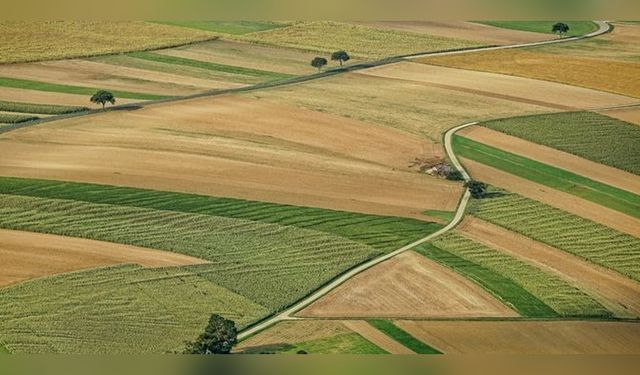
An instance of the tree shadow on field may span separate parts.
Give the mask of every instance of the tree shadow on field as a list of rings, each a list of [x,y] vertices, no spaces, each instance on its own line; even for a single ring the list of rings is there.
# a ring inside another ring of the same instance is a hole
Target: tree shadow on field
[[[291,350],[296,346],[286,343],[277,343],[275,344],[263,345],[248,347],[243,349],[238,352],[240,354],[274,354]]]

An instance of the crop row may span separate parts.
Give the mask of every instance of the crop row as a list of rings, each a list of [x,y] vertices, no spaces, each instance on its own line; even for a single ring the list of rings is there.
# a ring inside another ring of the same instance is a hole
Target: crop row
[[[37,116],[21,114],[14,114],[0,113],[0,123],[9,124],[14,124],[29,121],[38,119],[38,117]]]
[[[619,272],[635,280],[640,281],[640,240],[632,236],[624,234],[599,224],[516,194],[498,191],[493,197],[473,202],[471,208],[473,215],[526,236]]]
[[[4,228],[48,233],[127,244],[182,253],[214,262],[206,267],[207,275],[217,283],[274,310],[280,309],[300,298],[341,272],[381,252],[363,244],[334,235],[312,230],[252,221],[196,214],[65,200],[6,195],[0,195],[0,226]]]
[[[131,265],[126,265],[66,274],[28,282],[0,290],[0,339],[12,353],[101,353],[161,353],[169,351],[181,351],[185,340],[191,340],[201,332],[210,314],[217,313],[236,321],[239,327],[243,327],[267,315],[267,309],[181,268],[146,269]]]
[[[0,177],[0,193],[47,198],[62,199],[105,204],[217,216],[290,226],[329,233],[371,246],[382,251],[394,250],[436,231],[442,226],[438,224],[412,219],[371,215],[331,210],[225,198],[112,186],[39,180]]]
[[[605,308],[588,295],[556,276],[534,266],[472,240],[455,233],[450,233],[433,241],[434,245],[453,254],[487,268],[512,280],[550,307],[560,315],[565,316],[605,316],[610,315]]]
[[[634,173],[640,175],[640,153],[637,148],[640,143],[640,127],[629,123],[592,112],[574,112],[553,114],[517,117],[487,122],[482,125],[498,131],[573,154],[587,159]]]
[[[29,103],[10,102],[6,101],[0,101],[0,111],[11,112],[33,113],[36,114],[65,114],[84,111],[89,109],[85,107],[80,107],[56,105],[37,104]]]

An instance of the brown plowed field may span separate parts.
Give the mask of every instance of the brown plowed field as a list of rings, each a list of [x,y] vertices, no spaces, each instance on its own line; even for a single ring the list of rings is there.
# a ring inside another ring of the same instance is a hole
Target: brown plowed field
[[[575,196],[502,171],[468,159],[461,158],[470,175],[474,178],[519,194],[571,213],[602,224],[619,231],[640,238],[640,220],[633,217]]]
[[[418,82],[444,88],[492,97],[564,110],[595,108],[638,103],[637,99],[556,83],[506,75],[449,68],[410,62],[403,62],[369,69],[357,73]],[[474,57],[466,56],[470,60],[474,60]]]
[[[517,315],[476,284],[469,280],[415,252],[405,252],[386,261],[354,277],[297,314],[302,317],[412,317],[512,317]]]
[[[599,112],[605,115],[635,124],[640,126],[640,107],[634,107],[632,108],[627,108],[611,110],[603,111]]]
[[[431,158],[442,154],[439,148],[419,138],[399,131],[326,114],[237,96],[226,96],[155,105],[136,110],[101,113],[13,131],[0,136],[0,175],[79,181],[225,196],[372,213],[426,218],[420,213],[427,209],[454,210],[462,190],[461,185],[414,172],[407,165],[416,158]]]
[[[475,23],[458,21],[443,22],[425,21],[375,21],[373,22],[356,22],[359,24],[377,28],[385,28],[453,38],[482,42],[492,45],[504,45],[525,43],[546,40],[554,37],[548,34],[531,32],[512,30]]]
[[[416,354],[414,352],[388,336],[365,321],[359,320],[349,320],[342,322],[346,327],[359,334],[369,341],[391,354]]]
[[[640,284],[612,271],[589,262],[570,254],[506,229],[476,218],[468,216],[456,229],[465,235],[492,248],[499,250],[555,273],[567,280],[573,285],[595,297],[609,310],[621,317],[640,317]]]
[[[528,141],[480,126],[472,126],[461,130],[457,134],[496,148],[519,155],[590,178],[597,181],[635,193],[640,195],[640,178],[636,175],[564,152]]]
[[[4,87],[0,87],[0,100],[5,101],[22,102],[26,103],[47,104],[62,105],[77,106],[98,108],[101,106],[91,103],[89,100],[89,96],[51,92]],[[126,99],[116,98],[116,104],[126,104],[143,101],[139,99]]]
[[[235,352],[241,352],[246,349],[265,346],[266,347],[281,344],[293,344],[333,337],[334,336],[351,332],[341,321],[321,320],[296,320],[292,321],[283,321],[239,343],[234,349]]]
[[[209,81],[202,79],[186,77],[165,73],[112,65],[83,60],[64,60],[60,61],[21,64],[0,65],[0,76],[76,86],[92,87],[133,92],[173,96],[188,95],[215,88],[233,87],[238,85]]]
[[[30,279],[78,270],[118,264],[133,263],[148,267],[157,267],[174,266],[207,263],[203,260],[176,253],[105,242],[45,234],[7,230],[0,230],[0,287]]]
[[[640,324],[627,322],[535,321],[521,321],[517,322],[501,321],[497,322],[465,321],[398,321],[399,326],[421,340],[446,354],[636,354],[640,354]]]

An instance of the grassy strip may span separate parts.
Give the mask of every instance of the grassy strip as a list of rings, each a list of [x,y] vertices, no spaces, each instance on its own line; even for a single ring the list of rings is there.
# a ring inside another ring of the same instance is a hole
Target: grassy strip
[[[336,235],[288,226],[205,215],[57,199],[39,198],[11,195],[0,195],[0,227],[10,229],[56,234],[139,246],[176,252],[211,261],[212,263],[187,267],[201,276],[275,311],[284,308],[330,280],[338,274],[383,252]]]
[[[553,34],[552,27],[556,22],[552,21],[480,21],[480,23],[501,28],[511,29],[515,30],[533,32],[549,34]],[[598,25],[591,21],[564,21],[570,28],[569,32],[564,35],[566,36],[578,36],[585,35],[598,30]]]
[[[612,315],[601,304],[588,295],[559,277],[518,259],[457,234],[451,232],[433,241],[434,245],[457,256],[491,270],[515,282],[562,316],[567,317],[608,317]]]
[[[241,35],[249,33],[273,29],[285,26],[285,25],[273,22],[247,21],[156,21],[156,23],[183,27],[219,33],[235,35]]]
[[[39,118],[36,116],[31,115],[15,114],[10,114],[0,113],[0,123],[10,124],[14,124],[35,120]]]
[[[637,148],[640,143],[640,127],[629,123],[600,114],[589,112],[574,112],[553,114],[516,117],[486,122],[483,126],[514,136],[566,152],[603,164],[640,175],[640,153]]]
[[[3,343],[0,343],[0,355],[5,354],[11,354],[11,352],[7,349]]]
[[[406,347],[419,354],[441,354],[443,353],[427,345],[410,334],[397,326],[390,321],[377,319],[367,321],[374,327],[383,332]]]
[[[283,343],[259,346],[245,349],[241,354],[295,354],[299,353],[314,354],[387,354],[387,352],[377,346],[356,333],[344,333],[333,336],[294,344]]]
[[[436,231],[443,226],[439,224],[406,218],[371,215],[315,208],[295,206],[228,198],[224,198],[122,187],[78,183],[4,177],[0,177],[0,194],[11,194],[44,198],[64,199],[94,203],[208,215],[290,226],[333,234],[386,251],[394,250]]]
[[[453,146],[458,155],[474,160],[509,173],[544,185],[576,196],[635,217],[640,218],[640,196],[624,190],[604,184],[570,172],[483,144],[461,136],[453,136]]]
[[[0,86],[49,92],[54,92],[90,96],[100,89],[95,88],[57,84],[53,83],[5,77],[0,77]],[[164,99],[169,97],[159,95],[151,94],[109,90],[116,98],[149,100]]]
[[[423,212],[423,214],[443,220],[444,222],[448,222],[452,221],[455,215],[455,211],[430,210],[427,210]]]
[[[624,234],[602,225],[533,200],[515,194],[493,189],[491,198],[471,201],[469,212],[480,218],[554,247],[568,252],[618,272],[640,282],[640,239]]]
[[[510,279],[476,263],[464,259],[429,243],[418,246],[415,251],[437,262],[474,281],[490,292],[497,298],[525,317],[555,318],[560,316],[555,311],[528,291]]]
[[[9,345],[14,353],[42,354],[125,354],[162,353],[182,350],[185,340],[192,340],[200,334],[210,314],[217,313],[235,321],[241,329],[269,314],[267,309],[180,267],[156,268],[145,268],[135,265],[123,265],[111,267],[70,273],[39,279],[0,289],[0,304],[2,311],[0,322],[0,339]]]
[[[151,61],[169,64],[179,65],[222,72],[255,77],[273,80],[279,80],[293,77],[293,75],[286,74],[235,66],[215,63],[179,57],[171,56],[148,52],[134,52],[127,55],[136,58]]]
[[[40,104],[0,101],[0,111],[29,113],[42,114],[49,114],[53,115],[58,114],[65,114],[86,111],[90,108],[84,107]]]

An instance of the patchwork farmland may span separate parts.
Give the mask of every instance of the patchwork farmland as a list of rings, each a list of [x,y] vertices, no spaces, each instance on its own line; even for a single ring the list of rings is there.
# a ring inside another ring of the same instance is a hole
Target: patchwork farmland
[[[631,22],[571,21],[563,38],[554,35],[554,21],[203,21],[122,21],[0,22],[0,345],[0,354],[133,354],[230,352],[245,354],[640,354],[640,135],[638,125],[638,27]],[[211,330],[234,337],[229,345],[203,347]]]

